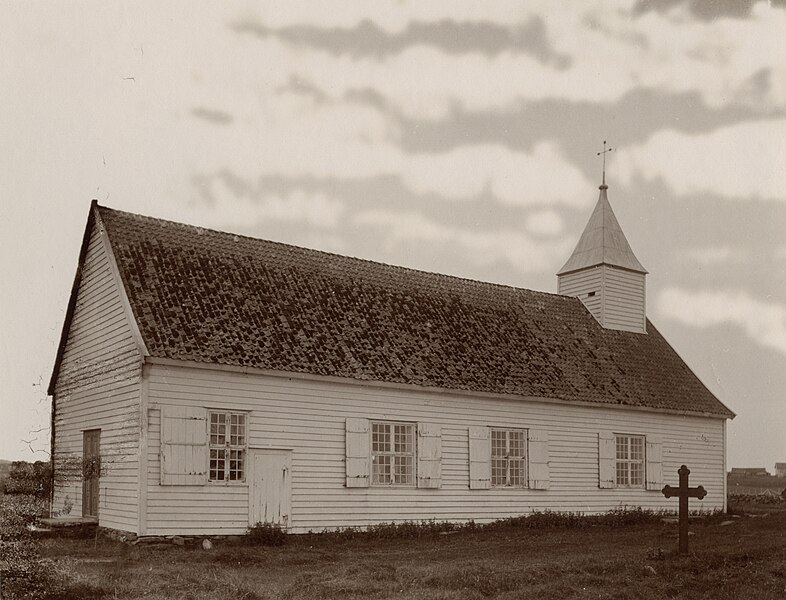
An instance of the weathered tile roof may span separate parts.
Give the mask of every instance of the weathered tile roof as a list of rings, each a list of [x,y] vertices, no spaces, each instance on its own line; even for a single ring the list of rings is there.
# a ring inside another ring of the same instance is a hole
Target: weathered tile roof
[[[107,232],[132,309],[149,354],[158,357],[462,390],[673,410],[729,417],[733,414],[712,395],[649,322],[647,335],[602,329],[578,299],[418,271],[96,207]]]

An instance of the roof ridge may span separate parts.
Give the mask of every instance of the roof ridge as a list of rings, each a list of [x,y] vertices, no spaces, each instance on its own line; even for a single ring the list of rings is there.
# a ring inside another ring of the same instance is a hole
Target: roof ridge
[[[200,230],[222,236],[232,236],[255,242],[261,242],[278,246],[284,248],[292,248],[319,254],[328,257],[334,257],[351,260],[363,264],[380,265],[386,268],[455,281],[484,286],[515,292],[523,292],[548,296],[572,301],[576,298],[553,292],[549,292],[476,279],[399,265],[317,249],[253,236],[210,228],[131,212],[104,206],[96,203],[96,207],[101,211],[108,211],[147,221],[174,225],[185,228]]]

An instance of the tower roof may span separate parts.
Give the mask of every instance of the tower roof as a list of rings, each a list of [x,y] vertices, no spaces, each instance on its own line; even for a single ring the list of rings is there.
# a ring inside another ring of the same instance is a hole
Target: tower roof
[[[646,274],[647,272],[635,256],[615,216],[607,197],[607,186],[604,184],[599,187],[600,191],[598,202],[571,256],[556,275],[560,275],[590,267],[606,264]]]

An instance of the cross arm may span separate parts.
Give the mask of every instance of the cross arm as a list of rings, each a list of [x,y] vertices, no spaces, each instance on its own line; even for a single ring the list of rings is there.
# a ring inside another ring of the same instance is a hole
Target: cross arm
[[[688,493],[689,497],[694,497],[700,500],[704,498],[707,493],[705,489],[701,485],[695,488],[689,488]]]
[[[688,488],[683,491],[681,488],[668,485],[666,485],[662,490],[663,495],[667,498],[685,496],[693,498],[703,499],[707,493],[703,486],[699,486],[695,488]]]

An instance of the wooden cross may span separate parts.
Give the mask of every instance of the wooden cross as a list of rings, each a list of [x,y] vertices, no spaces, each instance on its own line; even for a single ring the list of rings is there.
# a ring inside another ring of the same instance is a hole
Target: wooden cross
[[[604,150],[597,153],[597,157],[602,155],[603,159],[603,166],[602,185],[606,186],[605,181],[605,171],[606,153],[613,151],[613,148],[610,147],[606,150],[606,140],[603,141]]]
[[[701,501],[706,495],[706,490],[701,486],[690,488],[688,484],[688,478],[690,471],[686,465],[682,465],[677,472],[679,476],[679,487],[676,488],[668,485],[664,486],[662,492],[666,498],[670,498],[676,495],[679,499],[679,554],[684,555],[688,555],[688,498],[697,498]]]

